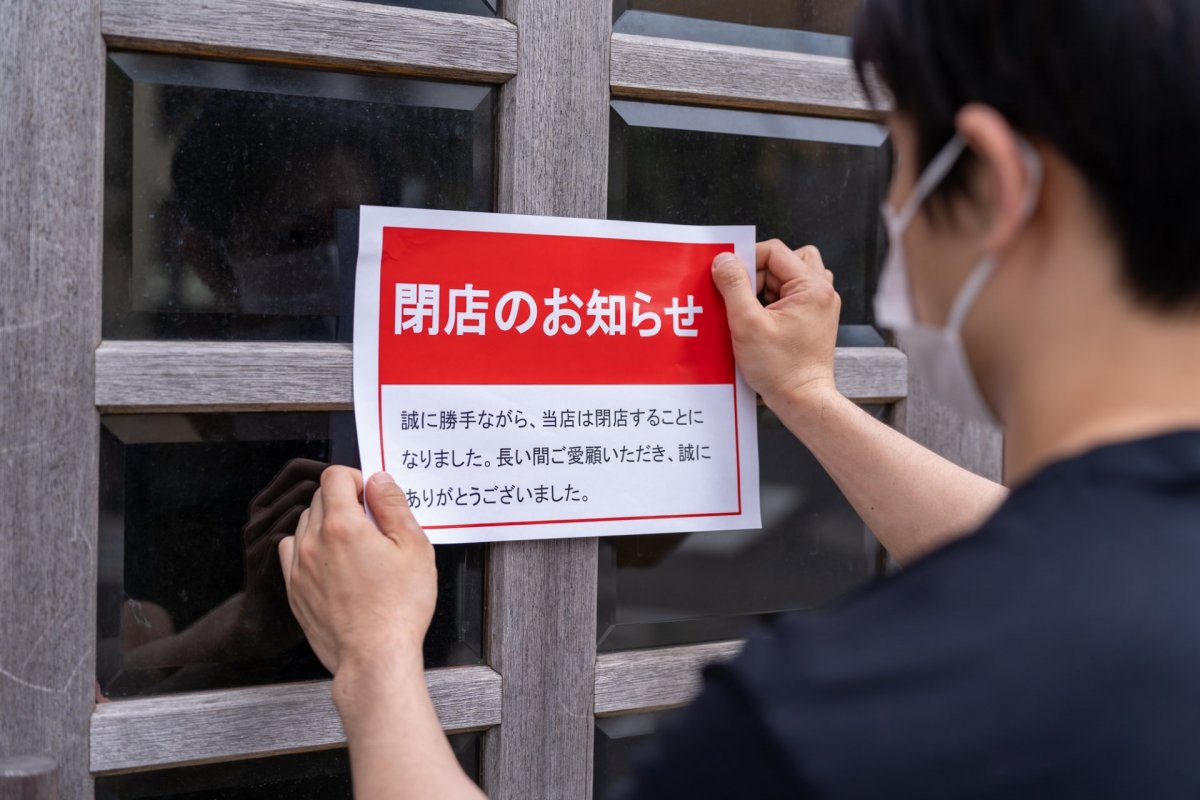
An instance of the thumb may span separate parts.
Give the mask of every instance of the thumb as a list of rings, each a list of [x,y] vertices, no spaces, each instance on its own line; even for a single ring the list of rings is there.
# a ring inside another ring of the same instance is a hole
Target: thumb
[[[725,302],[727,314],[731,327],[735,329],[741,328],[763,310],[750,283],[746,267],[742,260],[730,253],[724,253],[717,256],[713,265],[713,279]]]
[[[295,539],[294,535],[290,535],[281,539],[278,543],[278,551],[282,573],[284,578],[285,586],[290,588],[292,568],[294,561],[294,553]]]
[[[413,516],[405,493],[387,472],[375,473],[368,482],[366,488],[367,502],[377,525],[384,534],[393,539],[407,535],[420,529]]]

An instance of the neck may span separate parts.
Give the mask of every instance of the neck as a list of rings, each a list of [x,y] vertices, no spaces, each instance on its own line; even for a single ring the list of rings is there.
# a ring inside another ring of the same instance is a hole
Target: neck
[[[1068,313],[1054,336],[1028,348],[1026,361],[1014,370],[1014,388],[1005,401],[1009,482],[1020,484],[1049,463],[1104,445],[1185,429],[1200,429],[1200,314],[1165,317],[1149,311],[1124,309],[1124,313],[1108,314],[1099,311],[1087,318]]]

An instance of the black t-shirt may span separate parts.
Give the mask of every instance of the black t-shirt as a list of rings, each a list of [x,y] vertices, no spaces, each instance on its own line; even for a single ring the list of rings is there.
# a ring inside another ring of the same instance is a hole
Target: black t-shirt
[[[958,541],[833,610],[783,620],[752,640],[733,663],[708,668],[701,697],[669,724],[615,797],[631,800],[674,798],[1053,798],[1200,798],[1200,432],[1180,433],[1101,448],[1049,467],[1017,491],[977,534]]]

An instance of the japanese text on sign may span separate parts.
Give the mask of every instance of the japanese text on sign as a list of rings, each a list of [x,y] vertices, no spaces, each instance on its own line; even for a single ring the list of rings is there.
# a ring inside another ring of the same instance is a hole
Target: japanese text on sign
[[[499,293],[470,284],[447,291],[443,302],[443,287],[439,284],[396,283],[395,334],[486,335],[490,321],[497,332],[526,334],[536,330],[547,336],[622,336],[635,334],[643,338],[656,336],[664,331],[664,318],[671,320],[666,330],[678,337],[697,337],[696,318],[705,311],[690,294],[684,298],[672,297],[667,305],[659,307],[648,293],[635,291],[631,299],[621,294],[603,294],[595,288],[586,302],[576,293],[565,294],[556,286],[552,295],[539,301],[528,292],[515,290]],[[492,296],[498,297],[493,310],[490,306]]]

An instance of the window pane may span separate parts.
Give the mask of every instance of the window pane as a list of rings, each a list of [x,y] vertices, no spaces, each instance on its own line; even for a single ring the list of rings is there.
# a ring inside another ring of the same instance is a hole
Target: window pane
[[[354,415],[347,413],[302,413],[111,415],[102,417],[97,680],[109,698],[328,677],[293,620],[285,595],[276,549],[277,538],[292,532],[300,512],[308,504],[324,463],[358,465]],[[439,599],[425,654],[429,667],[482,663],[482,546],[438,547]]]
[[[348,752],[344,749],[322,751],[100,778],[96,780],[96,800],[153,800],[172,798],[192,800],[349,800],[352,796]],[[481,734],[466,734],[449,737],[460,764],[469,776],[478,783]]]
[[[759,435],[763,529],[757,531],[618,537],[600,540],[598,646],[605,651],[716,641],[744,636],[757,619],[776,612],[817,608],[860,586],[877,574],[880,551],[864,524],[816,460],[766,408],[759,409]]]
[[[872,297],[887,243],[879,209],[886,194],[890,171],[890,151],[885,127],[864,122],[622,101],[612,102],[609,215],[613,219],[690,224],[756,224],[758,239],[779,238],[795,248],[808,244],[819,246],[843,299],[841,345],[884,343],[872,327]]]
[[[614,0],[614,29],[619,32],[849,58],[854,22],[862,0],[692,0]]]
[[[648,713],[597,719],[594,743],[594,798],[601,798],[614,789],[629,773],[634,764],[639,752],[653,737],[661,727],[664,720],[671,712],[654,712]]]
[[[496,16],[497,10],[497,3],[493,0],[361,0],[370,3],[394,6],[400,6],[427,10],[483,16]]]
[[[338,249],[337,211],[372,204],[487,211],[492,209],[493,90],[486,87],[132,53],[112,53],[107,68],[103,336],[126,339],[226,339],[350,341],[354,262]]]

